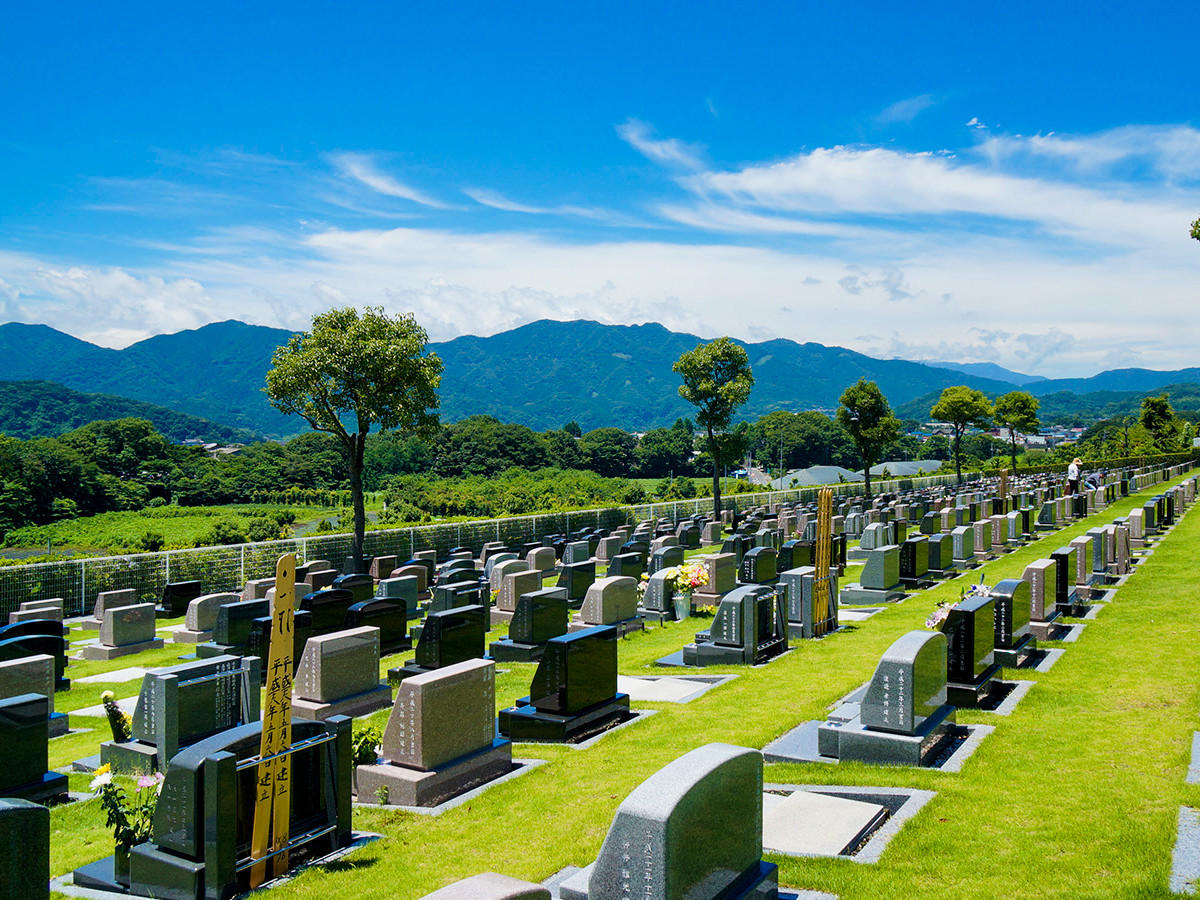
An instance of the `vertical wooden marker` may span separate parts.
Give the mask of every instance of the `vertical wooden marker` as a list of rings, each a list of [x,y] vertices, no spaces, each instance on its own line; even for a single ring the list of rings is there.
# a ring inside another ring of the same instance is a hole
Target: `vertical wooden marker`
[[[832,535],[832,489],[826,488],[820,490],[818,497],[818,515],[814,561],[815,565],[814,594],[813,598],[814,636],[822,635],[827,632],[830,603],[830,586],[829,571],[831,563]]]
[[[265,760],[258,765],[250,857],[260,860],[269,851],[278,851],[287,846],[290,836],[290,783],[291,757],[283,753],[291,747],[291,700],[293,676],[294,633],[293,629],[296,558],[293,554],[286,554],[277,561],[274,599],[271,605],[272,622],[267,670],[267,687],[260,747],[260,759]],[[259,862],[251,867],[250,888],[256,888],[265,881],[267,863]],[[282,852],[272,858],[271,872],[274,877],[283,874],[288,869],[288,853]]]

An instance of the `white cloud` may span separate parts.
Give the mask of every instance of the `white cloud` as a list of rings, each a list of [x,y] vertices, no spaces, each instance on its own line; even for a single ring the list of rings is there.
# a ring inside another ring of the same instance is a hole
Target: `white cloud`
[[[1051,161],[1087,174],[1110,173],[1119,163],[1138,163],[1170,181],[1200,182],[1200,130],[1184,125],[1167,126],[1127,126],[1089,135],[1074,135],[994,136],[983,142],[978,150],[992,162],[1018,163],[1033,160]]]
[[[402,182],[379,169],[372,157],[359,153],[343,152],[330,155],[329,160],[341,174],[368,187],[377,193],[387,196],[411,201],[421,205],[441,209],[445,209],[446,205],[425,193]]]
[[[676,139],[662,139],[654,137],[652,128],[645,123],[635,119],[630,119],[617,127],[617,134],[632,147],[648,159],[662,165],[690,170],[698,170],[703,168],[703,154],[698,148]]]

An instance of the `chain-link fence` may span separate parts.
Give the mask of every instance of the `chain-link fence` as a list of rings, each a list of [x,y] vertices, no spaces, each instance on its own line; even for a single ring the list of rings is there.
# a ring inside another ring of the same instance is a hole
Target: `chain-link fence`
[[[8,613],[27,601],[62,597],[66,616],[86,614],[101,591],[133,588],[143,602],[157,602],[168,582],[199,580],[204,592],[238,591],[248,579],[272,577],[278,556],[292,551],[300,562],[323,559],[339,570],[352,552],[352,534],[338,534],[237,545],[49,562],[0,568],[0,624],[7,622]],[[539,540],[546,535],[571,533],[585,527],[611,528],[648,519],[677,521],[693,515],[713,512],[712,497],[468,522],[367,531],[364,552],[367,556],[392,555],[408,560],[418,550],[435,550],[441,559],[454,547],[467,547],[478,552],[486,542],[499,541],[512,545]],[[806,487],[780,491],[723,496],[723,506],[738,511],[788,501],[814,502],[821,487]],[[956,482],[953,474],[872,481],[874,493],[891,493]],[[866,485],[857,482],[832,486],[839,497],[862,496]],[[966,481],[981,479],[982,472],[963,473]],[[1163,474],[1172,469],[1157,468]]]

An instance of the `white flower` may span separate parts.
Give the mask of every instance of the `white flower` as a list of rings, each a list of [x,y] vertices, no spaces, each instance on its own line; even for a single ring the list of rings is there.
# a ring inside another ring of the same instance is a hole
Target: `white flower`
[[[111,783],[113,776],[111,771],[104,771],[97,775],[90,783],[89,789],[93,792],[97,791],[102,787]]]

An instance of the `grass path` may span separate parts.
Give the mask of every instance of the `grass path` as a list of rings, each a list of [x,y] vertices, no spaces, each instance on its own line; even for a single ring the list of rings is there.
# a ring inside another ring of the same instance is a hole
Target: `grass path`
[[[960,712],[959,720],[997,726],[959,774],[846,764],[770,765],[765,776],[771,782],[906,786],[936,790],[938,795],[892,842],[880,863],[868,866],[840,860],[779,858],[782,884],[834,892],[844,898],[923,897],[1167,897],[1167,874],[1178,806],[1200,803],[1200,788],[1183,785],[1200,690],[1200,621],[1193,561],[1200,515],[1186,516],[1048,673],[1007,673],[1038,682],[1010,717]],[[740,676],[688,705],[644,704],[660,712],[581,751],[544,745],[518,745],[515,755],[545,758],[550,763],[436,819],[395,812],[356,810],[355,827],[386,836],[328,870],[312,869],[271,893],[280,900],[317,894],[362,900],[415,898],[459,878],[489,869],[537,881],[566,865],[592,861],[618,804],[633,788],[664,764],[700,744],[718,740],[758,748],[804,720],[823,718],[826,707],[869,677],[882,653],[898,635],[920,627],[937,600],[956,596],[979,571],[889,606],[875,617],[821,641],[795,642],[793,652],[763,668],[716,667]],[[62,872],[112,851],[95,802],[53,810],[52,872]],[[1161,485],[984,566],[985,583],[1019,575],[1025,566],[1094,526],[1124,514],[1160,489]],[[686,644],[698,623],[694,620],[651,629],[620,642],[620,668],[624,674],[647,674],[654,659]],[[506,705],[527,692],[533,665],[505,664],[497,680],[498,702]],[[53,766],[93,750],[103,732],[52,741]],[[59,695],[60,709],[94,703],[99,690]],[[135,694],[138,682],[115,686],[119,696]],[[119,665],[166,664],[149,656]]]

